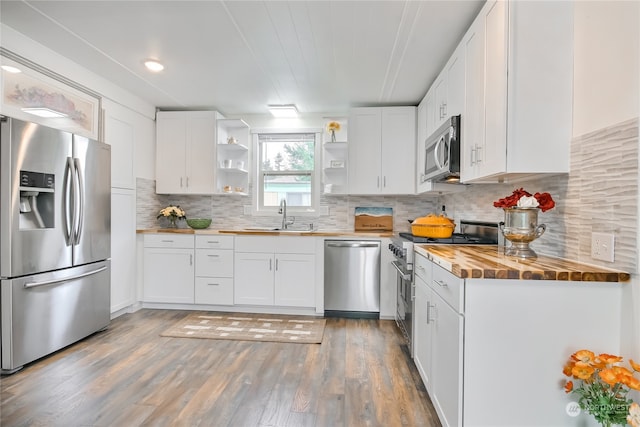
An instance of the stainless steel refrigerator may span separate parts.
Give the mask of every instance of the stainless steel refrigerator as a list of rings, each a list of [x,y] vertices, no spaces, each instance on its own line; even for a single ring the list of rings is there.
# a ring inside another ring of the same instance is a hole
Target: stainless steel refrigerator
[[[110,146],[84,137],[32,123],[0,116],[0,316],[1,368],[3,373],[14,372],[26,364],[64,347],[108,326],[110,319],[110,218],[111,207],[110,182]]]

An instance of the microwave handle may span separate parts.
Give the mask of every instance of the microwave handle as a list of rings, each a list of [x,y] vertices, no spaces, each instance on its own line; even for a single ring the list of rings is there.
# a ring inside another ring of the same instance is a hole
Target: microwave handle
[[[437,143],[436,144],[434,151],[434,158],[436,165],[438,169],[442,169],[443,167],[444,166],[440,164],[439,159],[439,151],[441,146],[444,141],[444,136],[441,136]]]

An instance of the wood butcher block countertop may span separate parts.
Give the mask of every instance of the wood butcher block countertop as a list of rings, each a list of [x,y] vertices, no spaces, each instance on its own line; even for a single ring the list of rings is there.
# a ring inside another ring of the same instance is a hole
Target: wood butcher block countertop
[[[630,280],[630,274],[623,272],[557,258],[539,255],[537,259],[527,260],[506,256],[503,251],[493,246],[437,245],[414,245],[416,251],[460,278],[540,280],[617,282],[625,282]]]
[[[259,235],[274,236],[302,236],[325,237],[344,237],[367,238],[386,238],[394,236],[392,232],[363,232],[343,231],[339,230],[333,231],[320,231],[316,230],[312,231],[298,230],[260,230],[244,229],[240,230],[230,229],[198,229],[196,230],[188,228],[156,228],[152,229],[138,229],[137,234],[160,233],[195,234],[202,234],[206,235],[217,234],[248,235],[261,236]]]

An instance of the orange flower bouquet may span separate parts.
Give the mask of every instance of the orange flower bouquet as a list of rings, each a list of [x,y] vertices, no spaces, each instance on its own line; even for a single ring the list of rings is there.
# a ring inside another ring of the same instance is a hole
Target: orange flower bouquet
[[[640,379],[634,376],[634,372],[640,372],[640,365],[630,359],[629,363],[633,371],[620,365],[623,359],[622,357],[606,354],[595,355],[591,350],[581,350],[571,355],[564,367],[563,374],[573,379],[565,381],[565,393],[576,393],[579,397],[578,403],[580,408],[588,412],[603,426],[626,425],[627,421],[634,427],[640,427],[636,422],[640,419],[635,414],[638,405],[626,396],[631,389],[640,390]],[[574,388],[574,380],[580,381],[580,385]]]

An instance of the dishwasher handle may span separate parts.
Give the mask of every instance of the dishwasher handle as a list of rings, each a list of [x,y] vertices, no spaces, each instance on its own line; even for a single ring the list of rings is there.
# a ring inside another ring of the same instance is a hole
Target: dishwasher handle
[[[330,243],[327,243],[327,247],[350,248],[369,248],[378,247],[381,245],[377,242],[373,243],[365,242],[334,242]]]

